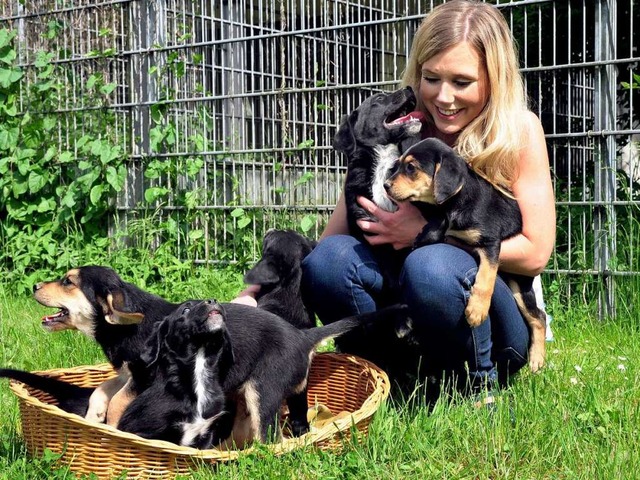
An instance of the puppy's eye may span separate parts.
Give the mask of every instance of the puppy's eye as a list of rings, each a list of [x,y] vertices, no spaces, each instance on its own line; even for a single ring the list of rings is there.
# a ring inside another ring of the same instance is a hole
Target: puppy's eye
[[[62,280],[61,285],[64,286],[72,286],[73,284],[69,277],[66,277]]]
[[[407,163],[405,166],[405,170],[407,174],[411,174],[410,175],[415,173],[416,169],[415,165],[412,163]]]

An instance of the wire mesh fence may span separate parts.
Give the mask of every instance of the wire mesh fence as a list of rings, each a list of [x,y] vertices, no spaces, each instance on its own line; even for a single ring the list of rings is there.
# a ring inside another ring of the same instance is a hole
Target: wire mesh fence
[[[179,253],[201,262],[245,262],[255,259],[263,233],[270,227],[290,226],[317,236],[338,198],[346,166],[330,145],[340,119],[372,93],[397,87],[414,33],[423,16],[440,1],[412,0],[252,0],[244,1],[114,0],[110,1],[0,0],[0,27],[16,29],[20,65],[31,74],[43,51],[52,54],[52,62],[66,72],[56,108],[55,142],[78,151],[79,132],[97,128],[126,151],[127,181],[113,203],[111,233],[126,232],[135,243],[143,218],[153,217],[176,227]],[[603,312],[615,311],[615,277],[639,278],[637,205],[640,197],[638,40],[633,27],[639,8],[636,0],[511,0],[495,2],[508,20],[520,48],[521,65],[533,109],[542,120],[547,137],[558,210],[558,237],[548,276],[562,275],[569,289],[582,290],[586,280],[596,284]],[[154,245],[162,245],[164,232],[154,231]]]

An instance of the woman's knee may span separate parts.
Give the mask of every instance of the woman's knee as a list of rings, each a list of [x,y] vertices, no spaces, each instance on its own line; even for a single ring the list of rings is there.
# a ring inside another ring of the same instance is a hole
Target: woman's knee
[[[350,236],[344,235],[334,235],[322,240],[303,261],[303,277],[302,282],[303,296],[316,308],[321,320],[323,315],[332,317],[374,310],[376,305],[370,295],[380,292],[383,282],[378,265],[367,246]]]
[[[355,249],[358,242],[352,237],[344,235],[334,235],[322,240],[318,244],[303,261],[302,265],[303,277],[306,283],[322,284],[326,283],[330,285],[339,279],[345,278],[359,260],[355,253]]]
[[[457,307],[463,311],[478,266],[469,254],[453,246],[444,244],[435,244],[415,250],[407,257],[401,274],[400,283],[407,302],[425,308],[439,310],[443,307]]]

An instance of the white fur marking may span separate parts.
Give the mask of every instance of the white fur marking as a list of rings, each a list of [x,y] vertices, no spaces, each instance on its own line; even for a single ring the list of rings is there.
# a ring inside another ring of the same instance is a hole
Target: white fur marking
[[[93,306],[87,302],[79,306],[78,310],[73,312],[69,308],[68,311],[73,325],[82,333],[91,339],[95,339],[95,324],[94,319],[96,316]]]
[[[207,400],[206,395],[206,387],[208,380],[208,374],[206,362],[206,357],[204,352],[204,348],[201,348],[196,355],[194,371],[194,389],[197,399],[197,415],[201,417]]]
[[[375,204],[386,211],[393,212],[397,210],[397,206],[388,197],[384,188],[384,183],[386,180],[390,169],[399,157],[399,152],[398,147],[394,144],[388,144],[390,145],[378,146],[375,147],[375,162],[373,180],[371,188],[372,192],[372,198]]]
[[[203,348],[201,348],[196,355],[194,369],[194,390],[197,399],[196,410],[191,421],[182,423],[183,436],[180,443],[184,446],[191,446],[196,438],[206,433],[210,427],[212,423],[219,415],[215,415],[209,418],[203,418],[203,413],[206,407],[207,401],[207,385],[209,378],[209,373],[207,367],[207,359]]]

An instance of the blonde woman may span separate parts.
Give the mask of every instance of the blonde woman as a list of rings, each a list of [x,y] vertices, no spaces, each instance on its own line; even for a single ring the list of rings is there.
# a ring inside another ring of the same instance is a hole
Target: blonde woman
[[[498,278],[488,320],[475,329],[468,326],[463,311],[478,268],[475,260],[464,250],[450,243],[436,244],[411,250],[415,238],[428,221],[409,203],[401,204],[396,212],[388,213],[362,197],[359,201],[378,221],[359,221],[359,226],[370,235],[364,244],[349,235],[344,200],[341,196],[316,248],[304,263],[304,293],[313,304],[321,321],[328,323],[351,314],[374,310],[385,304],[399,301],[408,303],[412,311],[413,333],[403,339],[397,339],[392,326],[336,341],[340,350],[365,356],[387,369],[397,379],[415,374],[440,376],[442,372],[451,373],[473,392],[486,392],[503,383],[526,363],[529,333],[507,286]],[[471,166],[496,184],[510,189],[517,200],[523,216],[523,232],[501,244],[500,267],[502,271],[534,276],[542,272],[550,257],[555,239],[555,206],[545,139],[540,121],[528,108],[515,46],[507,23],[497,7],[466,0],[453,0],[434,8],[424,19],[415,35],[402,84],[412,86],[418,99],[418,108],[426,117],[424,136],[438,137],[457,150]],[[386,259],[377,257],[373,245],[389,244],[408,253],[399,270],[399,290],[393,291],[383,282],[380,265]]]

